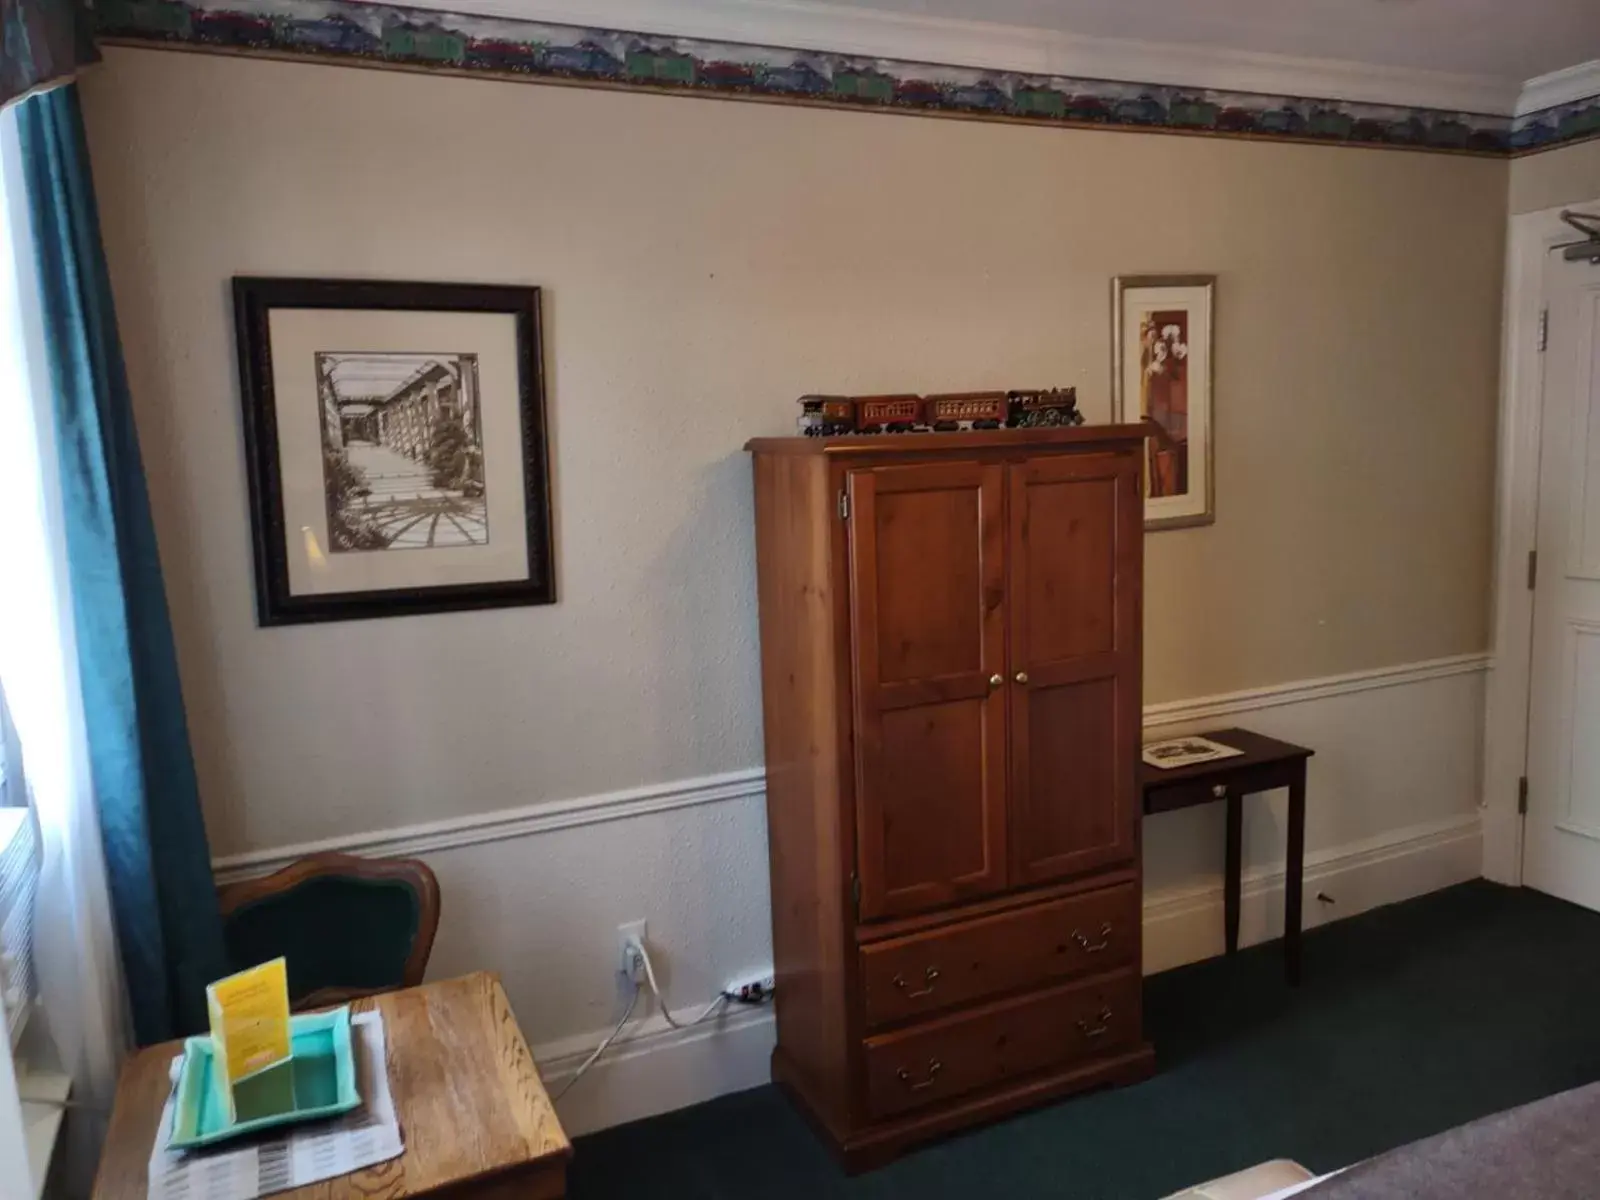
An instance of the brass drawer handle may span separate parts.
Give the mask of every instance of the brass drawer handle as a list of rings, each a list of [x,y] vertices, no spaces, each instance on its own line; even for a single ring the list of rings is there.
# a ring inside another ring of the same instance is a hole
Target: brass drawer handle
[[[914,991],[906,991],[907,984],[903,976],[897,973],[893,978],[892,983],[904,993],[904,997],[908,999],[925,997],[932,994],[935,990],[935,984],[940,975],[940,971],[935,967],[930,966],[926,970],[924,976],[926,986]]]
[[[1076,1023],[1085,1039],[1097,1039],[1108,1033],[1113,1015],[1112,1009],[1108,1006],[1103,1006],[1092,1022],[1086,1018],[1079,1018]]]
[[[920,1091],[933,1086],[936,1077],[942,1069],[942,1063],[936,1059],[930,1059],[927,1066],[925,1078],[913,1083],[910,1071],[904,1067],[897,1070],[897,1079],[910,1091]]]
[[[1098,940],[1091,942],[1088,936],[1077,929],[1073,930],[1071,936],[1085,954],[1096,954],[1108,948],[1113,926],[1108,920],[1102,924],[1097,934]]]

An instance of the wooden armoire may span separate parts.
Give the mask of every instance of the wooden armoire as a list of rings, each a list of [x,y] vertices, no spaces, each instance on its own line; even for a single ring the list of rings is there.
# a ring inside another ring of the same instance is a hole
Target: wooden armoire
[[[773,1070],[852,1168],[875,1165],[908,1145],[1092,1086],[1144,1077],[1153,1061],[1141,1031],[1141,903],[1137,777],[1141,721],[1142,425],[750,441],[754,465],[777,1030]]]

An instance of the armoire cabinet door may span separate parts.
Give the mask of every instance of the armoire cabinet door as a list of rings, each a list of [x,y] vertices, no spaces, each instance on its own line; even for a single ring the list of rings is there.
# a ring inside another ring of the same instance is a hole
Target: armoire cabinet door
[[[867,919],[933,907],[1005,887],[1007,870],[1005,704],[1005,672],[1004,465],[965,462],[884,467],[850,473],[850,553],[857,745],[857,835],[861,917]]]
[[[1013,883],[1034,883],[1131,859],[1136,849],[1138,739],[1140,732],[1140,596],[1143,524],[1138,461],[1131,453],[1041,456],[1010,467],[1011,859]]]

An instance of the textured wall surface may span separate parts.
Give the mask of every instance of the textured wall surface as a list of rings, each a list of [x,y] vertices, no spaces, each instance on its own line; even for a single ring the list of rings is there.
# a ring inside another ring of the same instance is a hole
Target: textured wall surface
[[[1110,277],[1119,272],[1217,272],[1217,525],[1147,539],[1147,702],[1165,701],[1483,650],[1507,164],[1431,155],[968,124],[112,48],[82,83],[97,182],[214,852],[222,856],[757,766],[761,755],[748,436],[788,432],[802,391],[940,390],[1076,383],[1091,421],[1109,417]],[[511,282],[544,286],[559,602],[557,606],[258,630],[227,281],[237,273]],[[572,1050],[616,1018],[615,924],[647,917],[677,1003],[695,1003],[769,957],[765,825],[759,802],[740,800],[434,853],[446,900],[433,970],[501,969],[531,1039]],[[1362,694],[1274,720],[1320,748],[1309,834],[1313,853],[1474,811],[1479,688],[1463,676],[1448,689]],[[1202,810],[1152,822],[1145,843],[1152,890],[1209,886],[1220,868],[1220,814]],[[1281,808],[1261,805],[1249,817],[1248,866],[1282,856]],[[753,1058],[672,1083],[678,1104],[760,1070],[759,1043]]]
[[[1219,274],[1217,525],[1148,539],[1147,701],[1160,701],[1483,648],[1506,163],[1438,156],[915,120],[114,48],[84,85],[96,172],[214,845],[219,854],[748,766],[761,758],[747,436],[790,430],[802,391],[941,390],[1077,382],[1091,420],[1109,416],[1109,277],[1121,271],[1213,271]],[[235,272],[522,282],[544,285],[560,605],[265,631],[256,629],[227,283]]]
[[[1510,212],[1517,214],[1600,199],[1600,140],[1593,140],[1573,147],[1550,151],[1514,160],[1510,170]]]

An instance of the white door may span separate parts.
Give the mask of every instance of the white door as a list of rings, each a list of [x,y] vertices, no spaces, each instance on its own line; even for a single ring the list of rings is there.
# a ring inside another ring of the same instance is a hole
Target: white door
[[[1600,266],[1564,260],[1552,252],[1545,272],[1549,330],[1544,365],[1532,668],[1528,749],[1528,809],[1524,834],[1524,883],[1592,909],[1600,909]]]

